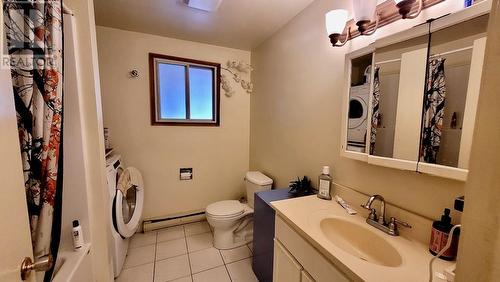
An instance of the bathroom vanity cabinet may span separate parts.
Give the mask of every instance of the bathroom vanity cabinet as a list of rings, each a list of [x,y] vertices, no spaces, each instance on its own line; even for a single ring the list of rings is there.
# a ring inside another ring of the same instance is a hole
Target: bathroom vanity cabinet
[[[433,256],[429,253],[427,244],[410,237],[392,236],[368,224],[365,217],[360,214],[350,215],[339,205],[333,201],[326,201],[313,196],[271,202],[275,212],[274,265],[273,282],[305,281],[331,282],[346,281],[365,281],[369,282],[392,281],[419,282],[428,281],[428,273],[429,261]],[[434,264],[435,274],[447,269],[454,263],[442,260],[436,260]],[[420,219],[427,223],[414,225],[416,229],[428,224],[430,220]],[[434,274],[434,282],[439,280]]]
[[[281,218],[276,215],[276,224],[274,244],[274,265],[273,282],[297,282],[322,281],[337,282],[350,281],[342,272],[333,265],[321,254]]]
[[[281,189],[277,189],[255,193],[254,204],[254,213],[253,254],[253,258],[252,267],[256,275],[260,282],[271,282],[273,278],[273,256],[274,252],[273,241],[275,233],[275,211],[270,205],[271,202],[285,199],[294,198],[294,196],[289,193],[288,194],[289,188],[285,188]]]

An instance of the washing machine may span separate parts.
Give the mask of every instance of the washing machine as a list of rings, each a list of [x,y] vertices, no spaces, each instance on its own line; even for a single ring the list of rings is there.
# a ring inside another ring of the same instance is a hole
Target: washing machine
[[[114,276],[117,277],[120,273],[122,269],[128,249],[130,238],[138,229],[142,216],[144,196],[144,189],[142,177],[139,171],[132,167],[125,168],[121,161],[121,155],[112,155],[106,159],[107,179],[107,188],[109,195],[108,203],[111,215],[110,222],[112,240],[111,253],[113,257],[113,262]]]
[[[363,152],[365,151],[367,127],[369,107],[369,102],[370,84],[366,82],[365,84],[351,87],[350,92],[348,119],[348,127],[347,144],[349,149],[352,150]]]

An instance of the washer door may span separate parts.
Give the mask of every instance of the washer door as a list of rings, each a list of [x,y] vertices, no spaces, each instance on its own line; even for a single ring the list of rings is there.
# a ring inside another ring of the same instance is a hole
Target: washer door
[[[367,104],[361,97],[357,96],[352,96],[349,102],[348,125],[348,133],[347,140],[349,145],[359,146],[364,147],[366,137],[368,109]]]
[[[115,227],[118,232],[122,237],[127,238],[131,237],[137,229],[142,216],[144,196],[142,177],[138,171],[134,168],[128,168],[125,170],[129,170],[137,176],[136,183],[126,190],[125,195],[120,189],[116,189],[116,194],[114,202],[114,208],[113,212]]]
[[[352,97],[349,102],[349,111],[348,115],[349,125],[349,129],[354,129],[359,127],[364,124],[367,118],[368,110],[367,104],[362,98],[358,97]]]

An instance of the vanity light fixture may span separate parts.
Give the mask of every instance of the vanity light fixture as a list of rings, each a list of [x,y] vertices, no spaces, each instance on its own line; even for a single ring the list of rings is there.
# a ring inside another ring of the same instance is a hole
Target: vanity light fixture
[[[353,19],[346,19],[347,11],[339,9],[330,11],[325,15],[327,32],[331,42],[334,47],[338,47],[342,46],[348,41],[363,35],[368,36],[374,34],[377,29],[392,23],[401,19],[413,19],[420,15],[421,11],[446,0],[356,0],[352,0],[353,9]],[[343,34],[344,30],[347,30],[347,35]],[[416,2],[418,2],[418,6],[414,7]],[[382,3],[377,5],[378,1]]]
[[[399,14],[401,15],[403,19],[412,19],[417,17],[420,13],[422,9],[423,5],[423,0],[394,0],[399,10]],[[415,14],[410,15],[410,14],[413,4],[418,1],[418,8]]]
[[[373,34],[376,30],[378,26],[379,20],[380,17],[378,13],[376,15],[377,0],[353,0],[354,18],[359,31],[361,35],[369,35]],[[374,27],[371,32],[367,32],[370,24],[373,20],[374,16],[376,16],[376,22]]]
[[[336,47],[340,47],[344,45],[349,40],[350,32],[350,26],[343,42],[339,42],[345,28],[348,15],[348,11],[343,9],[338,9],[336,10],[332,10],[325,14],[325,21],[327,33],[330,39],[332,46]]]

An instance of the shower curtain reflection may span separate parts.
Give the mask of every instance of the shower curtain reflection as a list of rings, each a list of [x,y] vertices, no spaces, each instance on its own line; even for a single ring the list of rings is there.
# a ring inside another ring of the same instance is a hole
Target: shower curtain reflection
[[[437,156],[441,142],[442,131],[443,127],[443,121],[445,109],[445,102],[446,90],[444,68],[445,58],[430,59],[429,66],[429,74],[427,84],[427,88],[425,96],[424,105],[421,154],[421,160],[430,163],[437,163]]]

